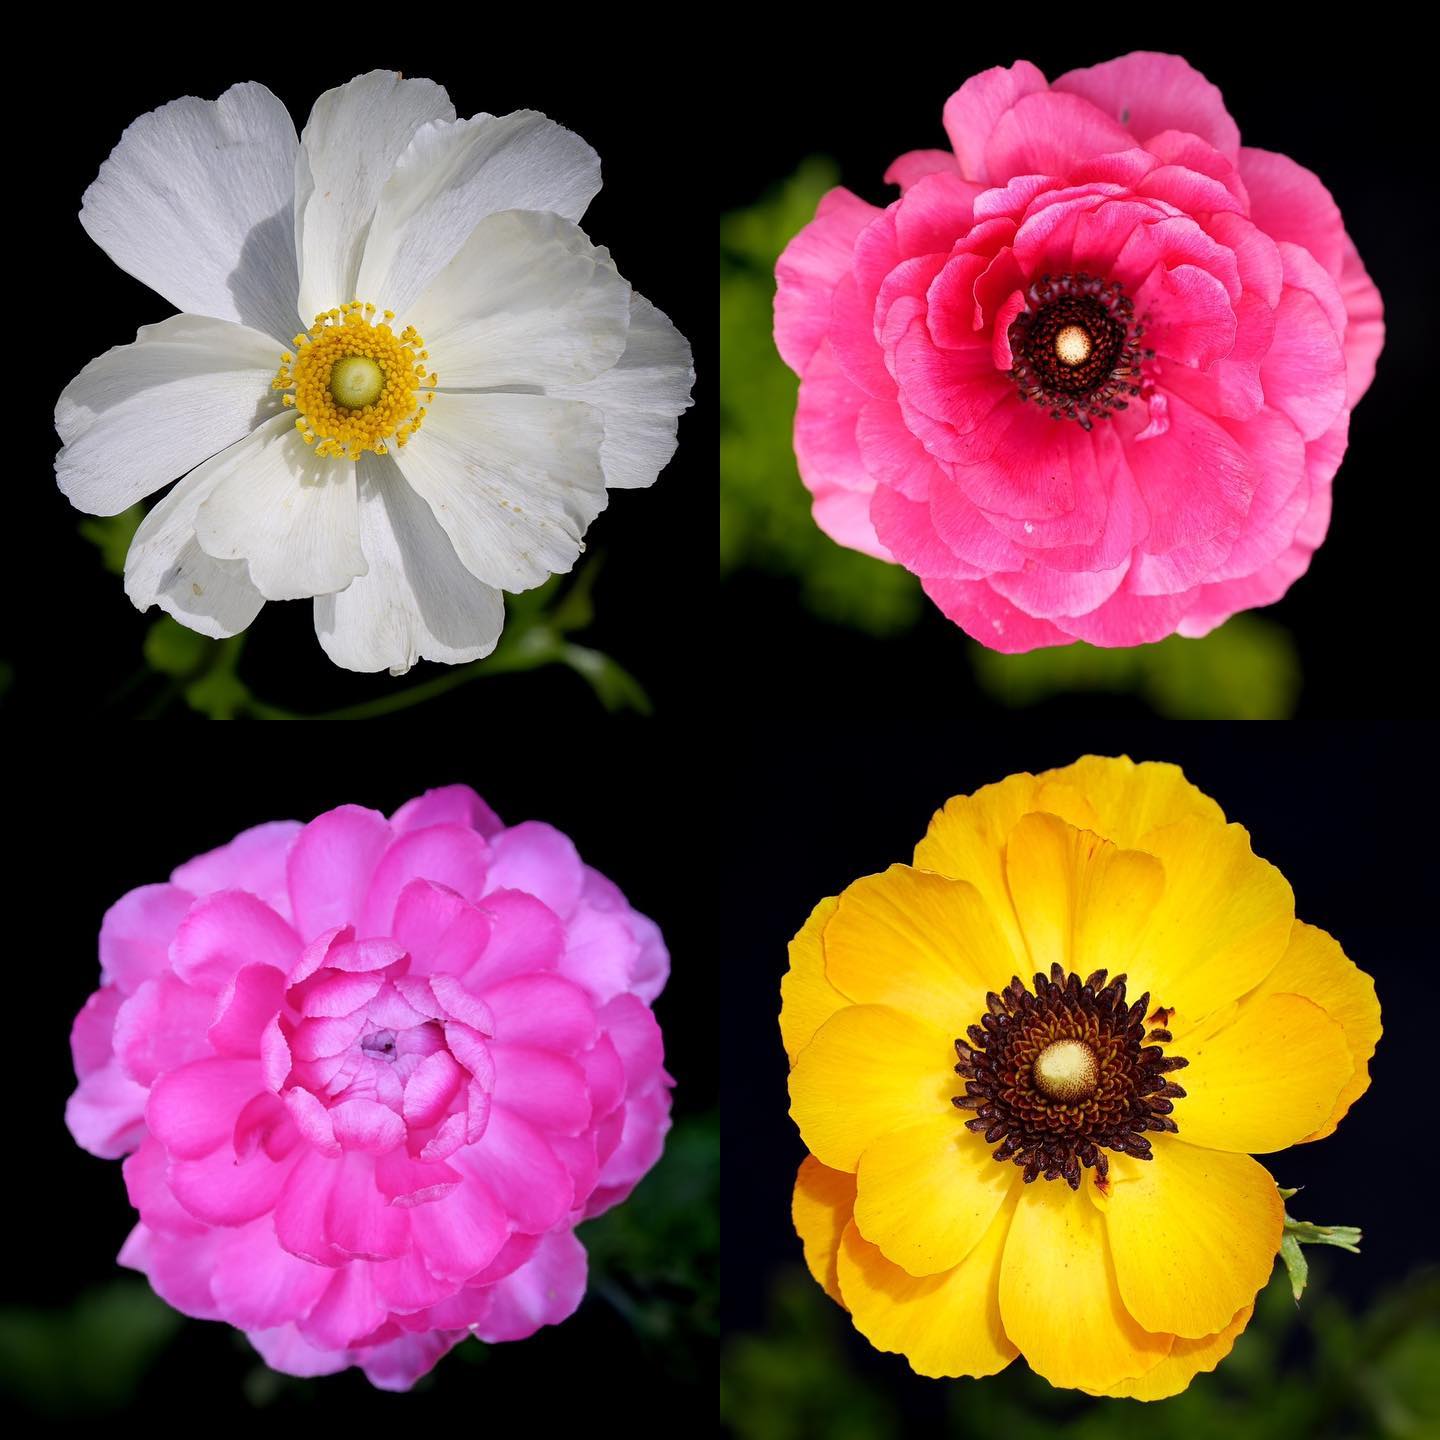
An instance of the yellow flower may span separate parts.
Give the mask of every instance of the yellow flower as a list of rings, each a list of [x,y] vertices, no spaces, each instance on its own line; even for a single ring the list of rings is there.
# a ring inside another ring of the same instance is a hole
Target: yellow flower
[[[985,1376],[1019,1355],[1054,1385],[1146,1400],[1174,1395],[1228,1354],[1280,1249],[1284,1204],[1269,1173],[1250,1156],[1326,1137],[1369,1084],[1368,1062],[1382,1029],[1373,984],[1326,933],[1296,920],[1292,890],[1279,871],[1252,853],[1248,835],[1171,765],[1087,757],[1059,771],[1017,775],[951,801],[934,817],[913,858],[821,902],[791,945],[780,1024],[791,1067],[791,1113],[810,1152],[797,1175],[793,1216],[811,1272],[877,1349],[902,1353],[922,1376]]]

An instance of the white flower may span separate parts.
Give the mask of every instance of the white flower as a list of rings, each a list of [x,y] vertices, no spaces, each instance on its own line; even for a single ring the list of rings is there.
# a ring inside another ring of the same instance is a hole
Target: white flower
[[[351,670],[404,672],[420,658],[456,663],[489,654],[503,626],[502,590],[523,591],[572,566],[610,487],[648,487],[671,456],[693,378],[688,344],[662,312],[632,291],[603,248],[593,246],[576,223],[600,187],[599,158],[580,138],[534,111],[459,120],[440,85],[377,70],[321,95],[299,140],[283,104],[261,84],[237,84],[213,102],[185,97],[130,125],[84,197],[81,224],[114,261],[182,311],[93,361],[64,390],[57,407],[59,487],[80,510],[114,515],[184,475],[139,526],[126,561],[125,591],[141,610],[155,603],[191,629],[219,638],[245,629],[266,600],[315,597],[315,630],[329,658]]]

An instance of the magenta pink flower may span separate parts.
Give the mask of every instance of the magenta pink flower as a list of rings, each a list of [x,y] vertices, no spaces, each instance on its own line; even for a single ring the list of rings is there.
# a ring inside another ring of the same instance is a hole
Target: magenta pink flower
[[[1025,60],[971,77],[945,104],[944,125],[954,150],[906,153],[885,174],[903,193],[884,211],[836,188],[779,259],[775,341],[801,379],[794,445],[819,525],[839,543],[909,567],[941,609],[981,643],[1010,653],[1080,639],[1109,647],[1206,632],[1239,610],[1276,601],[1306,568],[1329,523],[1331,482],[1345,450],[1350,410],[1369,386],[1383,339],[1382,307],[1329,193],[1314,173],[1281,155],[1243,146],[1218,90],[1180,57],[1139,52],[1047,81]]]
[[[66,1110],[71,1134],[92,1154],[124,1160],[127,1190],[141,1217],[119,1256],[181,1312],[239,1326],[273,1369],[308,1377],[359,1365],[377,1387],[405,1390],[468,1332],[488,1342],[522,1338],[573,1313],[585,1290],[586,1258],[573,1227],[623,1199],[658,1158],[670,1118],[660,1033],[649,1007],[669,973],[661,934],[552,827],[531,822],[506,828],[468,786],[451,786],[408,802],[392,817],[345,805],[310,822],[264,824],[121,899],[106,914],[99,939],[103,983],[76,1019],[71,1039],[79,1085]]]

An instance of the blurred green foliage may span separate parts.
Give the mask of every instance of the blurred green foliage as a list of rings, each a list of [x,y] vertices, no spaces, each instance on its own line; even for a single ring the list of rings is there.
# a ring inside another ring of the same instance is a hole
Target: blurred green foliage
[[[946,1422],[926,1425],[926,1434],[989,1440],[1107,1440],[1134,1431],[1155,1440],[1406,1440],[1430,1440],[1440,1433],[1440,1271],[1419,1271],[1361,1315],[1351,1311],[1321,1285],[1312,1285],[1302,1306],[1294,1303],[1283,1266],[1259,1296],[1253,1320],[1216,1372],[1197,1375],[1184,1393],[1160,1402],[1105,1400],[1051,1387],[1018,1360],[995,1378],[938,1382],[915,1376],[901,1357],[872,1354],[860,1369],[853,1362],[854,1346],[866,1346],[845,1315],[801,1269],[786,1270],[776,1280],[767,1332],[733,1336],[721,1352],[721,1423],[738,1440],[885,1440],[905,1433],[912,1386],[941,1392]]]
[[[149,625],[142,647],[145,665],[106,702],[110,708],[141,699],[140,719],[159,719],[179,701],[208,719],[331,720],[372,718],[405,710],[476,679],[559,664],[580,676],[607,710],[650,713],[650,702],[641,684],[608,655],[570,639],[594,621],[593,586],[602,562],[598,554],[569,577],[557,576],[534,590],[506,597],[506,625],[493,654],[469,665],[446,667],[429,681],[404,686],[379,699],[316,715],[298,713],[256,696],[238,672],[248,636],[243,633],[220,641],[201,636],[164,614]],[[126,552],[145,511],[138,505],[116,516],[86,519],[79,532],[98,547],[105,569],[123,575]]]
[[[838,167],[829,159],[811,158],[788,180],[751,205],[722,217],[720,234],[721,414],[721,576],[749,567],[794,578],[807,610],[824,620],[883,637],[906,632],[931,608],[910,572],[835,545],[813,522],[808,494],[799,479],[791,440],[798,381],[780,359],[772,340],[773,267],[783,247],[812,217],[820,197],[838,181]],[[1249,613],[1235,618],[1199,641],[1177,637],[1132,649],[1102,649],[1082,643],[1013,656],[992,652],[956,632],[982,689],[1004,706],[1021,707],[1059,695],[1090,692],[1137,695],[1158,714],[1173,718],[1288,718],[1295,709],[1301,682],[1298,658],[1288,630]]]

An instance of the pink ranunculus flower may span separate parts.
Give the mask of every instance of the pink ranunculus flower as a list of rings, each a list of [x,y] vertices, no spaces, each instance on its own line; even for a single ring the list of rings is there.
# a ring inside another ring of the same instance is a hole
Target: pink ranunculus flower
[[[71,1134],[94,1155],[124,1159],[126,1187],[140,1218],[119,1256],[181,1312],[239,1326],[273,1369],[308,1377],[359,1365],[379,1388],[405,1390],[467,1333],[489,1342],[522,1338],[571,1315],[586,1289],[586,1256],[573,1227],[624,1198],[660,1155],[670,1116],[660,1032],[649,1007],[669,974],[660,932],[554,828],[531,822],[507,828],[468,786],[451,786],[410,801],[392,817],[345,805],[309,823],[266,823],[120,899],[106,914],[100,934],[102,984],[76,1019],[71,1039],[79,1085],[66,1110]]]
[[[1275,601],[1306,568],[1328,525],[1331,482],[1345,450],[1350,410],[1369,386],[1383,339],[1382,307],[1328,191],[1313,173],[1281,154],[1245,147],[1216,87],[1177,56],[1137,52],[1055,80],[1024,60],[971,77],[946,103],[943,122],[954,150],[903,154],[885,174],[902,196],[883,211],[837,188],[779,258],[775,335],[782,356],[802,376],[794,444],[818,524],[839,543],[907,566],[950,618],[988,647],[1012,653],[1079,639],[1110,647],[1205,633],[1237,611]]]

